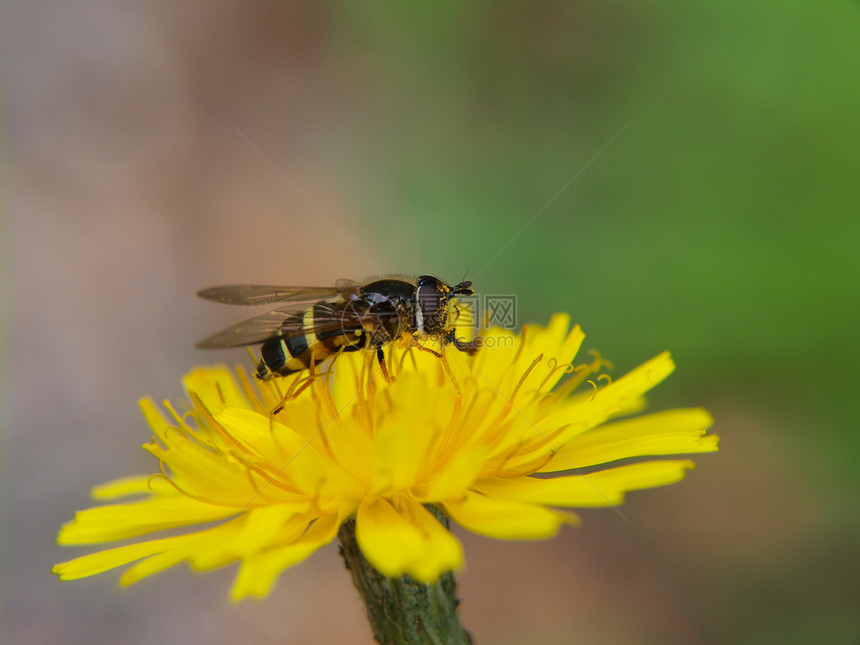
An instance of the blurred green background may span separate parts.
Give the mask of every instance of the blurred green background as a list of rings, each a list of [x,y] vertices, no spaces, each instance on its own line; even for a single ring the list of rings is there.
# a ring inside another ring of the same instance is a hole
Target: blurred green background
[[[18,642],[45,642],[45,635],[81,643],[121,635],[125,643],[150,642],[180,628],[184,642],[371,642],[333,550],[286,574],[268,602],[226,608],[230,572],[202,579],[183,571],[116,593],[113,574],[75,585],[57,585],[46,575],[51,563],[72,555],[51,545],[56,527],[86,503],[86,488],[105,479],[153,467],[144,457],[128,457],[148,433],[133,408],[136,396],[177,397],[177,375],[196,362],[224,358],[193,352],[192,341],[234,318],[191,299],[195,289],[221,282],[322,283],[379,272],[434,273],[454,282],[466,274],[481,293],[517,295],[519,322],[546,322],[554,311],[568,311],[620,373],[669,348],[680,369],[652,395],[652,408],[704,405],[714,413],[723,451],[698,458],[699,469],[678,487],[631,496],[622,513],[587,511],[583,527],[546,544],[498,544],[466,535],[463,618],[479,643],[857,643],[859,638],[860,536],[857,401],[860,344],[860,3],[639,1],[604,2],[218,3],[191,6],[5,3],[4,117],[8,172],[13,320],[9,346],[12,411],[5,445],[4,612]],[[341,634],[325,615],[354,626]],[[160,625],[143,618],[150,611],[164,612]]]

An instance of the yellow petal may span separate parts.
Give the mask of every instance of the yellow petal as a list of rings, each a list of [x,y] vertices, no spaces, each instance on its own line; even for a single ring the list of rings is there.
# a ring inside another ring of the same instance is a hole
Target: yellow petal
[[[626,411],[636,405],[642,394],[652,388],[673,371],[674,364],[668,352],[664,352],[587,398],[580,396],[571,397],[568,405],[536,422],[530,420],[513,418],[520,427],[526,423],[531,431],[521,429],[516,432],[525,438],[519,447],[517,454],[512,456],[506,470],[521,472],[526,465],[539,464],[573,438],[603,423],[611,417]]]
[[[237,559],[237,538],[243,526],[244,516],[211,528],[182,536],[183,539],[169,544],[170,547],[153,554],[126,570],[120,578],[120,586],[127,586],[133,584],[146,577],[162,571],[183,561],[188,561],[197,570],[206,570],[221,566]]]
[[[143,475],[117,479],[94,487],[91,491],[91,496],[98,500],[110,500],[128,496],[140,494],[169,493],[176,490],[161,476]]]
[[[169,469],[171,480],[187,495],[206,501],[216,501],[224,505],[243,507],[254,499],[259,492],[259,487],[252,483],[246,466],[222,455],[216,454],[209,449],[191,440],[176,434],[167,448],[154,444],[146,444],[144,448],[167,465]]]
[[[387,423],[378,431],[373,443],[373,492],[380,495],[389,495],[411,487],[415,479],[419,465],[427,457],[419,429]]]
[[[424,582],[432,582],[445,571],[458,568],[462,563],[462,549],[459,543],[430,513],[414,500],[402,500],[400,509],[396,508],[386,499],[369,496],[362,501],[356,517],[356,539],[363,554],[373,566],[383,574],[392,577],[407,573]]]
[[[712,417],[703,409],[678,409],[634,418],[605,425],[576,436],[558,450],[546,464],[540,468],[539,472],[552,472],[602,464],[633,457],[702,453],[717,450],[718,436],[705,434],[706,430],[712,423]]]
[[[262,597],[267,595],[278,576],[283,570],[304,560],[314,552],[334,539],[343,518],[336,512],[318,518],[298,539],[284,546],[278,546],[248,557],[243,560],[231,591],[231,600],[235,602],[247,596]]]
[[[115,548],[79,557],[72,560],[57,564],[53,568],[53,573],[59,575],[61,580],[71,580],[91,576],[148,556],[182,546],[195,539],[197,535],[193,534],[148,541]]]
[[[178,494],[167,498],[162,496],[141,502],[102,506],[80,511],[75,515],[75,519],[63,526],[58,536],[58,543],[65,546],[101,543],[114,540],[124,539],[161,530],[226,518],[237,513],[237,508],[204,503]]]
[[[120,578],[119,583],[123,587],[132,585],[144,578],[161,572],[188,559],[203,546],[200,539],[196,539],[181,543],[177,543],[173,548],[150,556],[138,562],[125,571]]]
[[[670,375],[676,367],[669,352],[663,352],[598,391],[596,398],[612,398],[620,402],[636,398],[653,388]]]
[[[275,543],[292,542],[301,536],[307,528],[312,518],[310,511],[310,500],[303,504],[275,504],[256,508],[243,514],[244,524],[236,540],[236,552],[243,554],[252,554],[267,548]]]
[[[434,582],[445,572],[459,569],[463,563],[463,551],[460,542],[422,505],[414,500],[405,498],[401,506],[402,511],[408,513],[409,518],[419,529],[424,537],[425,543],[423,550],[414,558],[406,572],[417,580],[428,584]]]
[[[278,432],[280,437],[282,433],[290,432],[279,423],[264,415],[252,410],[225,406],[218,411],[212,413],[212,417],[220,426],[229,430],[229,435],[236,443],[244,453],[259,460],[270,461],[282,461],[287,455],[274,440],[274,433]]]
[[[363,554],[379,571],[389,576],[397,576],[404,572],[424,543],[418,530],[401,515],[387,499],[374,496],[366,496],[360,505],[356,517],[356,538]]]
[[[472,372],[477,375],[479,384],[485,380],[493,387],[509,392],[512,388],[507,385],[514,380],[515,362],[522,343],[522,338],[505,329],[491,328],[485,332],[483,336],[488,346],[492,342],[492,347],[488,347],[477,352],[472,363]]]
[[[486,451],[482,445],[468,449],[464,449],[455,453],[449,462],[430,475],[413,491],[417,498],[424,502],[439,502],[443,500],[461,496],[475,480],[480,472],[486,460]]]
[[[331,452],[333,458],[339,466],[359,481],[366,482],[371,481],[371,476],[374,446],[372,439],[356,419],[346,418],[330,429],[324,427],[320,440],[325,442]]]
[[[139,405],[148,424],[157,438],[163,442],[170,432],[177,430],[175,425],[168,421],[162,412],[150,398],[143,398],[139,400]]]
[[[220,567],[243,557],[254,557],[271,547],[293,542],[305,532],[314,516],[283,504],[247,512],[231,521],[215,527],[184,536],[188,539],[176,544],[172,548],[150,556],[127,570],[119,581],[124,586],[187,560],[196,571],[205,571]]]
[[[196,368],[184,377],[183,382],[186,392],[195,394],[201,400],[205,407],[211,411],[219,410],[223,406],[227,406],[248,408],[250,404],[238,384],[232,373],[227,367],[221,366],[202,368]]]
[[[332,367],[335,377],[331,379],[331,393],[336,409],[345,415],[349,414],[352,406],[361,401],[368,384],[362,382],[362,373],[368,358],[363,351],[362,352],[345,353],[337,357]]]
[[[445,501],[444,506],[445,510],[452,519],[465,528],[475,533],[499,539],[517,540],[515,539],[533,540],[550,538],[556,534],[563,523],[578,524],[578,519],[574,514],[554,510],[539,505],[508,499],[490,497],[477,493],[469,492],[463,499]]]
[[[665,485],[681,481],[687,470],[693,467],[693,462],[686,460],[672,461],[653,461],[623,466],[585,475],[574,475],[545,479],[526,477],[511,479],[496,479],[478,483],[475,488],[489,496],[532,503],[566,507],[610,506],[621,503],[626,491]]]
[[[557,349],[549,352],[549,360],[554,359],[554,363],[550,360],[547,363],[549,371],[544,381],[541,385],[541,392],[549,392],[567,372],[567,366],[571,365],[580,348],[585,336],[579,325],[575,325]],[[564,320],[565,330],[569,324],[569,318]],[[554,321],[558,315],[553,317]]]

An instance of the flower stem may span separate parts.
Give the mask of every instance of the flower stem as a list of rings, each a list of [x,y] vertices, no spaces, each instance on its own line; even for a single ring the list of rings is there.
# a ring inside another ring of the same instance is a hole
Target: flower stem
[[[340,552],[352,576],[354,585],[363,599],[375,638],[382,645],[410,644],[433,645],[468,645],[472,642],[468,633],[460,623],[457,611],[456,582],[452,573],[446,573],[436,582],[430,585],[419,582],[406,575],[395,578],[386,577],[375,569],[363,556],[356,541],[354,520],[349,520],[342,525],[339,532]],[[447,519],[431,508],[432,512],[447,526]]]

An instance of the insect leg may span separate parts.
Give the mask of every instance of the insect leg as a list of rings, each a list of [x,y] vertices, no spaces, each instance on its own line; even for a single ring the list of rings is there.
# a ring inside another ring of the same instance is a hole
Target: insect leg
[[[392,383],[393,381],[389,373],[386,365],[384,351],[381,347],[377,347],[377,359],[381,368],[383,376],[387,383]]]
[[[479,339],[477,338],[471,341],[460,341],[456,338],[454,329],[446,334],[446,342],[452,343],[458,350],[473,356],[477,352],[481,345]]]
[[[311,348],[310,363],[308,368],[309,372],[308,375],[297,379],[293,382],[282,399],[280,403],[271,413],[273,416],[282,411],[286,403],[296,399],[318,376],[315,370],[317,361],[316,352]]]
[[[413,336],[411,341],[410,346],[420,351],[423,351],[432,354],[438,358],[442,358],[443,354],[420,344]]]

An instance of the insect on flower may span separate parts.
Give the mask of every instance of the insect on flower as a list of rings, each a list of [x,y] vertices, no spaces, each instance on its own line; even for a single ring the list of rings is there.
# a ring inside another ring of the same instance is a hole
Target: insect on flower
[[[252,384],[243,369],[235,373],[225,367],[197,367],[182,379],[188,400],[160,406],[147,397],[140,403],[154,438],[143,447],[157,462],[147,474],[125,477],[94,488],[93,497],[109,503],[80,511],[61,529],[57,541],[64,546],[99,545],[95,551],[55,565],[54,571],[62,580],[75,580],[130,564],[120,579],[123,587],[185,561],[198,573],[235,563],[239,564],[231,599],[267,596],[281,573],[339,537],[341,529],[352,534],[363,558],[384,577],[397,578],[405,574],[430,586],[464,565],[463,546],[438,517],[437,510],[467,531],[502,540],[543,540],[580,521],[570,508],[618,506],[628,492],[679,482],[694,465],[685,455],[717,451],[718,437],[707,433],[713,418],[700,407],[631,415],[644,407],[646,394],[675,370],[667,351],[600,388],[587,385],[607,364],[601,357],[577,358],[586,334],[564,314],[555,314],[547,326],[527,325],[521,333],[495,326],[482,331],[486,339],[497,338],[472,356],[442,346],[453,378],[446,378],[446,362],[424,351],[410,352],[413,360],[388,360],[397,380],[384,384],[361,377],[376,358],[369,352],[343,354],[328,378],[308,378],[308,395],[285,399],[278,378]],[[282,414],[272,415],[272,406],[281,400]]]
[[[275,374],[284,376],[305,370],[342,351],[375,350],[384,376],[389,380],[383,347],[400,338],[428,335],[443,344],[454,343],[458,349],[471,353],[478,348],[472,343],[459,341],[455,336],[455,324],[460,312],[455,302],[456,295],[474,295],[471,281],[464,281],[451,287],[435,276],[423,275],[416,278],[400,276],[384,276],[366,283],[343,279],[337,281],[334,287],[288,287],[253,285],[233,285],[208,288],[197,293],[199,297],[227,304],[256,305],[288,303],[281,307],[238,323],[197,343],[197,348],[226,348],[262,343],[256,375],[260,380],[268,380]],[[438,353],[415,342],[414,347],[442,356]]]

